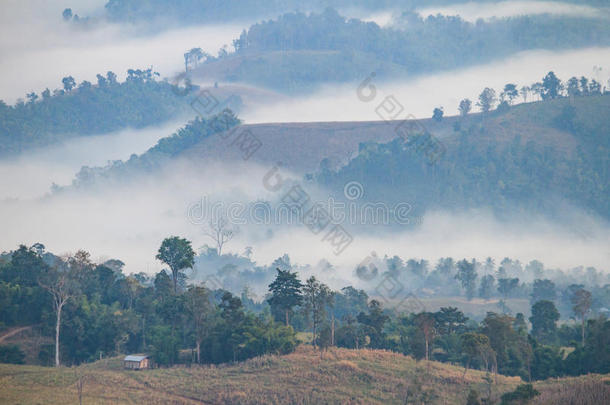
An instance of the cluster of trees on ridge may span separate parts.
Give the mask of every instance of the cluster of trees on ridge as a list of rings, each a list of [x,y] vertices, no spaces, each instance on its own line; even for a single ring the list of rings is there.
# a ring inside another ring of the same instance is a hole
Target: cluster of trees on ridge
[[[227,0],[223,1],[213,0],[185,0],[175,3],[168,3],[162,0],[150,0],[145,2],[137,0],[109,0],[105,5],[106,16],[110,21],[125,22],[148,22],[174,24],[192,24],[227,21],[256,17],[267,17],[281,13],[297,10],[304,11],[320,11],[328,7],[343,8],[361,8],[367,10],[394,10],[398,9],[407,10],[419,7],[424,7],[454,4],[456,0],[311,0],[305,3],[297,0]],[[556,1],[570,2],[595,6],[606,6],[605,0],[558,0]],[[72,9],[65,9],[62,15],[65,20],[89,21],[90,17],[82,18],[72,14]],[[496,0],[475,0],[479,3],[491,3]]]
[[[227,64],[223,76],[215,79],[251,83],[289,91],[310,88],[324,82],[362,80],[364,72],[375,71],[379,77],[397,77],[450,69],[486,62],[529,49],[565,49],[610,44],[610,30],[604,18],[561,17],[548,15],[526,16],[469,23],[458,17],[432,16],[424,19],[414,11],[404,12],[396,27],[380,27],[374,23],[345,18],[332,8],[320,13],[287,13],[274,20],[260,22],[243,31],[240,37],[233,41],[234,53],[223,47],[216,56],[197,52],[204,64],[222,63],[226,58],[236,58],[240,63]]]
[[[562,209],[567,203],[604,218],[610,218],[610,173],[606,170],[610,162],[610,122],[606,113],[610,99],[596,80],[572,77],[565,85],[550,71],[541,82],[521,89],[523,95],[538,94],[545,102],[515,106],[511,106],[518,93],[515,84],[507,84],[501,95],[502,104],[492,112],[497,100],[495,91],[487,87],[481,94],[478,105],[485,113],[477,116],[469,115],[473,103],[467,98],[460,103],[461,117],[453,120],[453,135],[444,154],[432,164],[421,148],[433,134],[426,129],[411,131],[407,140],[397,138],[387,143],[368,142],[360,145],[359,154],[345,165],[337,168],[322,164],[315,176],[318,182],[332,190],[340,190],[347,181],[358,181],[367,190],[367,194],[387,203],[410,202],[414,216],[422,215],[429,208],[463,208],[490,207],[501,216],[508,217],[513,213],[534,212],[554,217],[566,214]],[[524,142],[521,133],[528,131],[526,123],[534,124],[531,117],[533,111],[536,117],[536,125],[560,130],[571,134],[578,143],[574,151],[566,151],[559,142],[551,145],[539,143],[526,132],[530,139]],[[443,121],[442,109],[436,108],[434,115],[436,121]],[[502,118],[509,112],[513,113],[506,121]],[[512,137],[500,136],[504,131]],[[335,197],[342,198],[338,191]]]
[[[95,167],[83,166],[75,176],[72,186],[81,188],[98,184],[103,181],[123,181],[130,176],[137,174],[141,171],[152,171],[163,166],[163,164],[210,136],[224,132],[242,123],[228,107],[217,114],[207,117],[198,116],[170,136],[160,139],[156,144],[140,155],[132,154],[127,161],[118,160],[112,161],[103,167]],[[54,191],[61,191],[57,187]]]
[[[530,96],[537,101],[544,100],[551,100],[566,97],[573,97],[597,96],[608,93],[606,87],[594,79],[590,79],[584,76],[579,78],[574,76],[564,83],[557,77],[552,70],[540,81],[527,86],[518,87],[515,83],[506,83],[498,98],[496,90],[489,88],[485,88],[479,96],[475,106],[479,107],[481,112],[487,113],[493,110],[498,102],[497,110],[501,111],[505,111],[521,96],[525,104]],[[466,98],[460,101],[458,109],[462,117],[468,115],[472,110],[473,104],[472,100]],[[437,121],[441,121],[444,113],[442,106],[434,109],[433,118]]]
[[[195,254],[188,239],[168,237],[162,243],[155,257],[169,267],[152,277],[142,274],[125,276],[122,272],[122,261],[114,259],[100,264],[93,264],[85,251],[61,258],[44,251],[44,245],[21,246],[16,251],[3,255],[0,264],[0,321],[6,326],[41,324],[43,334],[54,337],[55,346],[43,346],[38,355],[41,364],[74,364],[124,352],[150,352],[158,365],[182,363],[215,363],[240,360],[266,353],[289,353],[298,343],[295,331],[309,332],[313,346],[325,351],[330,346],[388,349],[416,357],[460,364],[467,368],[479,368],[508,375],[518,375],[528,380],[592,372],[607,373],[610,362],[609,353],[610,323],[604,316],[591,317],[592,293],[577,285],[570,295],[571,308],[579,322],[558,324],[559,313],[552,296],[548,295],[548,280],[537,280],[536,293],[532,295],[531,330],[524,315],[489,312],[480,323],[467,318],[458,308],[443,307],[437,312],[399,313],[384,308],[380,301],[369,298],[366,292],[349,286],[336,292],[313,276],[302,282],[295,271],[277,268],[264,302],[256,303],[244,291],[240,298],[225,290],[210,290],[203,285],[189,284],[185,271],[194,265]],[[0,351],[3,361],[21,362],[24,356],[17,346],[3,346]],[[465,260],[457,263],[457,277],[467,290],[472,264]]]
[[[128,69],[125,82],[118,81],[116,74],[110,71],[103,75],[98,73],[96,85],[86,80],[78,84],[72,76],[62,78],[62,88],[51,91],[47,88],[39,94],[32,92],[27,94],[27,100],[18,100],[15,105],[8,105],[0,100],[0,155],[14,154],[33,147],[45,146],[71,136],[101,134],[129,127],[138,128],[162,123],[181,114],[189,112],[189,106],[181,91],[167,81],[156,81],[158,74],[150,68],[145,70],[135,69]]]

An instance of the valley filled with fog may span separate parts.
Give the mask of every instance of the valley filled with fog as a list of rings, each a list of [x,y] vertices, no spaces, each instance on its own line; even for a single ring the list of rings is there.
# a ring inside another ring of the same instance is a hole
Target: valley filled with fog
[[[143,174],[133,179],[85,190],[52,191],[52,186],[69,186],[81,166],[103,166],[110,160],[127,160],[132,153],[139,154],[187,123],[186,119],[142,129],[125,129],[115,133],[73,138],[50,148],[29,151],[0,161],[0,174],[3,179],[1,216],[6,225],[0,243],[5,250],[16,244],[43,241],[53,251],[68,252],[76,246],[90,251],[96,257],[122,257],[128,271],[158,271],[161,266],[149,255],[167,232],[188,235],[198,247],[212,242],[185,217],[189,204],[204,196],[245,202],[269,198],[253,173],[266,173],[267,167],[226,161],[220,155],[214,167],[193,167],[192,162],[177,160],[159,173]],[[480,258],[510,256],[526,262],[537,258],[554,267],[595,266],[604,269],[610,258],[607,248],[610,235],[607,224],[576,210],[565,223],[550,223],[546,218],[518,218],[507,224],[485,210],[453,213],[442,211],[428,212],[416,228],[371,236],[364,226],[358,229],[350,253],[334,259],[329,249],[305,229],[244,224],[229,249],[239,252],[252,245],[256,262],[265,264],[284,253],[300,264],[312,264],[324,259],[341,269],[342,277],[348,278],[356,265],[369,251],[435,260],[446,254]],[[151,67],[170,80],[184,68],[183,52],[197,45],[210,54],[230,43],[249,22],[164,29],[99,21],[89,27],[71,26],[60,20],[60,3],[12,3],[12,13],[20,15],[28,22],[3,24],[5,34],[12,30],[15,40],[4,34],[0,46],[4,58],[0,61],[2,97],[10,103],[32,90],[59,87],[60,78],[67,73],[80,80],[93,80],[97,72],[114,71],[122,78],[129,67]],[[378,121],[377,102],[393,95],[404,108],[404,113],[420,118],[430,117],[433,109],[442,106],[446,115],[456,115],[461,98],[475,99],[484,87],[500,88],[508,82],[523,86],[539,80],[546,71],[553,70],[560,78],[589,74],[605,85],[610,77],[610,48],[593,48],[558,51],[538,50],[522,52],[491,63],[431,74],[419,74],[396,81],[388,78],[370,80],[377,90],[376,103],[363,102],[356,93],[361,82],[324,84],[311,93],[283,96],[277,104],[272,98],[248,97],[239,116],[246,123],[341,121]],[[458,4],[446,7],[420,9],[420,14],[458,14],[466,20],[543,13],[551,7],[545,2],[502,2],[497,5]],[[356,9],[346,9],[346,15],[391,26],[392,11],[380,11],[376,14]],[[552,5],[553,13],[590,17],[596,13],[590,6]],[[102,1],[80,6],[82,14],[96,16]],[[574,223],[593,222],[593,227],[580,225],[590,233],[585,237],[572,229]],[[208,86],[212,83],[195,79],[195,83]],[[362,72],[363,82],[372,73]],[[306,173],[292,173],[296,179]]]

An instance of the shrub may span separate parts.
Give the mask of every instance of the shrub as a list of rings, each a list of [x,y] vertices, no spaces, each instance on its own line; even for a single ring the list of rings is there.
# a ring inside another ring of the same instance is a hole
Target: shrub
[[[25,354],[17,345],[4,345],[0,347],[0,363],[20,364],[24,364]]]

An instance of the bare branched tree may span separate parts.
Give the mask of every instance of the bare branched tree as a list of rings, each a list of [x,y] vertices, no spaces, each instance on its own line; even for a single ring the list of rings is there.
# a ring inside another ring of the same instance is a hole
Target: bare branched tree
[[[64,306],[69,300],[77,295],[78,290],[77,285],[69,270],[63,269],[53,268],[43,277],[38,281],[40,285],[52,295],[53,306],[56,314],[55,341],[55,366],[60,367],[60,331],[62,310]]]
[[[224,245],[228,242],[234,237],[236,233],[236,229],[231,227],[227,218],[223,216],[218,216],[211,219],[208,226],[204,231],[205,235],[209,236],[216,244],[217,250],[219,257],[222,253],[222,249]]]

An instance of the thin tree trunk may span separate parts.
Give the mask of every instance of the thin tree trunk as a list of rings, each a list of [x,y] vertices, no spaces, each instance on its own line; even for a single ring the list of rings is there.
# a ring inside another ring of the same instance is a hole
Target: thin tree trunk
[[[196,345],[196,351],[197,359],[197,363],[200,364],[200,342],[201,341],[197,340]]]
[[[173,277],[174,293],[176,296],[177,292],[177,280],[178,272],[176,271],[172,271]]]
[[[429,352],[428,354],[429,346],[428,340],[426,337],[425,342],[425,352],[426,350],[425,357],[426,361],[430,360],[429,359]]]
[[[335,327],[335,317],[333,313],[332,317],[331,328],[331,346],[334,346]]]
[[[59,343],[60,333],[61,313],[63,304],[59,304],[57,307],[56,329],[55,340],[55,366],[58,367],[60,366]]]
[[[289,312],[287,308],[285,311],[285,319],[286,325],[288,328],[289,324]]]
[[[584,348],[585,344],[585,317],[583,314],[582,318],[581,327],[582,345]]]

